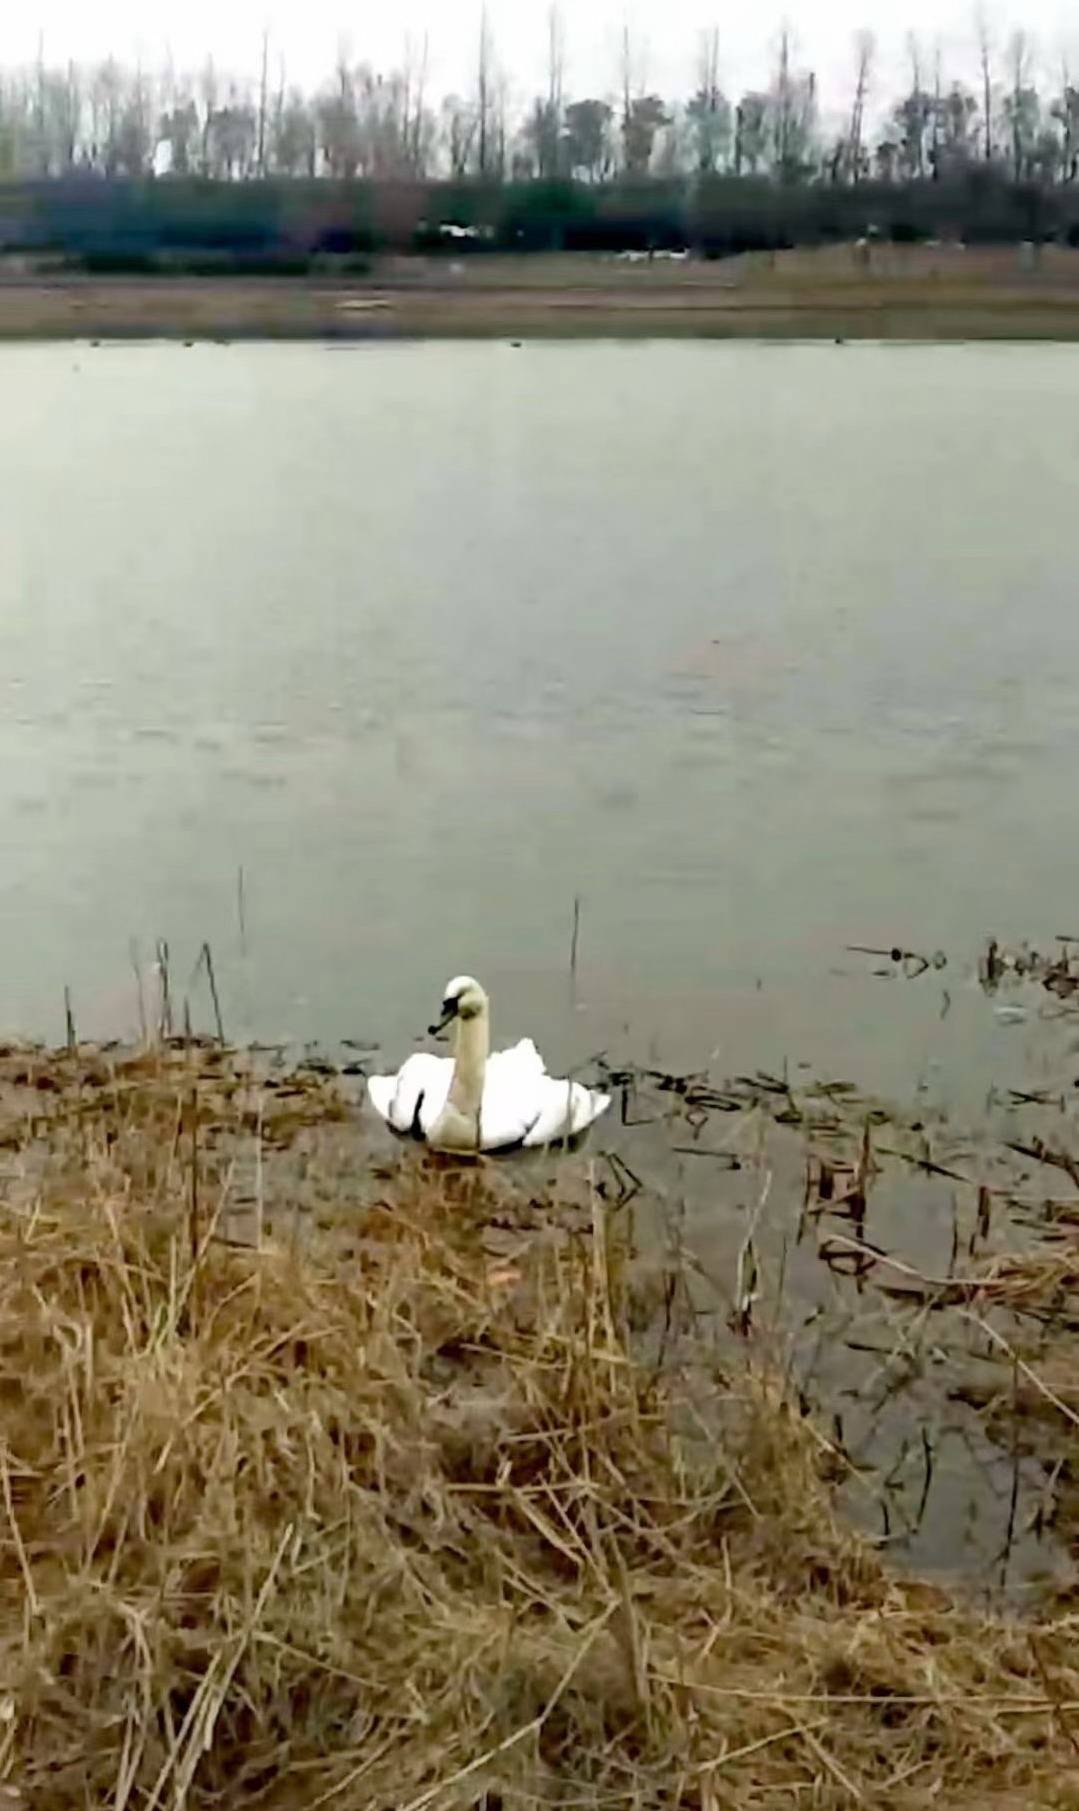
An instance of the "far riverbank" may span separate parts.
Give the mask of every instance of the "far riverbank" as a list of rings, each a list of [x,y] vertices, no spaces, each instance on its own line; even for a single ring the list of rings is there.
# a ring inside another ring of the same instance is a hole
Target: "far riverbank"
[[[475,256],[455,262],[417,258],[384,260],[364,276],[261,277],[95,276],[15,268],[0,278],[0,339],[367,340],[374,338],[632,338],[655,337],[926,340],[1079,340],[1079,252],[1047,247],[1032,269],[1021,247],[982,251],[942,245],[935,248],[874,248],[869,266],[857,248],[766,254],[714,263],[574,256],[522,258]]]

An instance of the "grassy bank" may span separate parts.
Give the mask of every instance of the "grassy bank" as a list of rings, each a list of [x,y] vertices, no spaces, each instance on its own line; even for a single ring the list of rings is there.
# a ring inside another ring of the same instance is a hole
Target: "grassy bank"
[[[629,1197],[595,1155],[564,1159],[546,1188],[527,1167],[444,1165],[408,1151],[374,1152],[334,1076],[254,1069],[252,1060],[199,1048],[146,1054],[8,1052],[0,1061],[0,1144],[5,1156],[0,1233],[0,1804],[144,1811],[175,1804],[426,1811],[440,1806],[829,1807],[1061,1807],[1079,1805],[1079,1655],[1067,1602],[1050,1602],[1027,1619],[983,1615],[941,1590],[901,1578],[835,1514],[842,1455],[829,1434],[744,1342],[704,1338],[688,1262],[641,1263]],[[1053,1389],[1067,1416],[1077,1374]]]
[[[1047,247],[1036,270],[1024,271],[1018,251],[877,248],[868,268],[853,247],[821,252],[762,254],[716,263],[629,262],[585,256],[385,260],[363,278],[97,277],[11,271],[0,285],[0,339],[367,339],[403,337],[520,338],[544,337],[865,338],[942,340],[1079,338],[1079,252]]]

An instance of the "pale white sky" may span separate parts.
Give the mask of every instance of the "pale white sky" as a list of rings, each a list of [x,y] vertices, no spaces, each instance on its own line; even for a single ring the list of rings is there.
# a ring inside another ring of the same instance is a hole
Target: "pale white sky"
[[[200,66],[211,48],[222,71],[245,75],[257,70],[263,24],[270,26],[274,71],[282,54],[291,78],[312,86],[331,68],[342,35],[355,57],[387,69],[401,62],[405,35],[429,33],[431,89],[436,93],[470,88],[480,0],[401,0],[400,7],[342,0],[182,0],[179,5],[154,5],[153,0],[37,0],[37,5],[0,12],[0,64],[32,61],[42,31],[46,60],[91,59],[111,52],[122,60],[160,62],[167,44],[177,67]],[[648,87],[673,98],[690,90],[700,32],[715,22],[720,27],[724,85],[730,93],[766,83],[783,14],[783,0],[735,9],[724,0],[631,0],[628,9],[618,0],[564,0],[567,93],[602,93],[616,89],[621,24],[628,11]],[[943,0],[805,0],[789,9],[800,63],[817,71],[825,107],[847,105],[853,34],[864,25],[876,31],[879,43],[877,82],[890,88],[901,79],[906,33],[915,28],[929,57],[939,35],[947,72],[971,80],[975,71],[974,4]],[[547,0],[487,0],[498,55],[510,78],[512,98],[519,103],[543,84]],[[1032,35],[1046,76],[1057,81],[1063,53],[1079,68],[1079,8],[1065,0],[990,0],[987,16],[1001,45],[1018,22]]]

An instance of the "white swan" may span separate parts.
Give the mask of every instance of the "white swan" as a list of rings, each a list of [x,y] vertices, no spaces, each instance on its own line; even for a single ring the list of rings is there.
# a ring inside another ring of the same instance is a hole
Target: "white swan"
[[[418,1053],[409,1058],[396,1075],[369,1077],[366,1091],[376,1111],[395,1131],[419,1136],[435,1149],[454,1152],[495,1151],[557,1143],[580,1134],[609,1108],[611,1098],[573,1081],[551,1078],[531,1039],[489,1056],[489,1002],[483,987],[472,977],[458,976],[446,985],[439,1024],[430,1028],[433,1035],[452,1022],[456,1027],[454,1058]]]

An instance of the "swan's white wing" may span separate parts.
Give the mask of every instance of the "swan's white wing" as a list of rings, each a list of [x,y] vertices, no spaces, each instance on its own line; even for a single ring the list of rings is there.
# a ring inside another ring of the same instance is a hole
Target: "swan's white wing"
[[[397,1076],[380,1075],[367,1077],[366,1088],[367,1097],[380,1117],[385,1121],[390,1121],[397,1082]]]
[[[493,1054],[488,1058],[481,1114],[481,1147],[488,1150],[496,1150],[524,1142],[541,1108],[546,1074],[544,1063],[531,1039],[526,1039],[511,1048]]]
[[[552,1144],[578,1135],[610,1108],[610,1096],[587,1089],[581,1083],[544,1076],[536,1097],[537,1114],[523,1141],[526,1146],[535,1147]]]
[[[407,1133],[413,1130],[418,1108],[421,1131],[426,1135],[446,1103],[453,1071],[453,1059],[426,1053],[416,1053],[406,1061],[395,1076],[373,1076],[368,1078],[367,1094],[377,1113],[398,1132]]]
[[[490,1055],[487,1062],[485,1090],[495,1088],[500,1095],[504,1092],[521,1097],[533,1090],[546,1076],[546,1067],[532,1039],[523,1039],[518,1044]]]
[[[513,1144],[537,1147],[580,1134],[610,1106],[610,1097],[589,1090],[579,1083],[551,1078],[533,1042],[528,1039],[489,1058],[481,1119],[481,1141],[484,1148],[494,1149]]]

